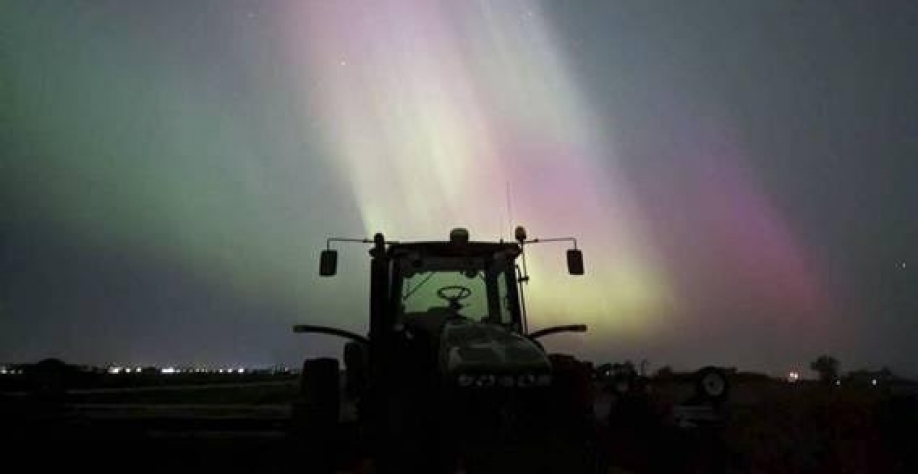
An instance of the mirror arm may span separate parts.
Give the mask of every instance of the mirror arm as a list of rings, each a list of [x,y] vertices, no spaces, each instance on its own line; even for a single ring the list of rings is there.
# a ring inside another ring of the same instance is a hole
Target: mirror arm
[[[345,330],[327,326],[301,324],[293,326],[293,333],[308,333],[332,335],[352,340],[369,346],[370,342],[367,337]]]
[[[555,326],[535,331],[527,335],[531,339],[536,339],[545,336],[565,332],[571,332],[582,333],[587,331],[587,325],[583,324],[576,324],[572,325],[567,325]]]
[[[376,240],[372,239],[362,238],[364,239],[354,238],[332,237],[327,239],[327,250],[332,250],[331,243],[334,242],[362,243],[363,244],[377,244]],[[383,241],[384,245],[390,245],[400,243],[397,241],[392,241],[387,240]]]
[[[364,243],[373,243],[373,240],[364,238],[363,239],[333,237],[327,239],[327,250],[331,250],[331,242],[343,242]]]
[[[573,242],[573,248],[577,250],[577,242],[576,238],[572,237],[564,237],[560,238],[553,238],[537,239],[539,238],[527,240],[522,243],[527,244],[533,244],[540,243],[557,242],[568,241]]]

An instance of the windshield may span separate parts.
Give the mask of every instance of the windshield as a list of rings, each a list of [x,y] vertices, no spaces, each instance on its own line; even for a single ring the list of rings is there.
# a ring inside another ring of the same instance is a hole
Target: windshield
[[[446,259],[431,259],[421,265],[411,264],[404,266],[400,288],[400,312],[399,319],[403,320],[438,313],[456,314],[476,321],[503,324],[513,324],[511,299],[508,293],[508,276],[505,270],[506,265],[494,265],[486,268],[483,262],[466,261],[462,262]]]

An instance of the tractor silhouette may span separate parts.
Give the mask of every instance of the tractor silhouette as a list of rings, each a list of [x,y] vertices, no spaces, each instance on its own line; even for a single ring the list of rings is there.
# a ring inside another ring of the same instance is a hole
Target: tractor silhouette
[[[559,332],[586,332],[583,324],[552,327],[534,331],[528,330],[523,293],[526,275],[524,247],[537,242],[573,241],[566,255],[569,274],[584,274],[582,254],[573,238],[527,240],[526,231],[517,226],[514,241],[471,242],[466,229],[453,229],[448,241],[392,242],[377,233],[372,240],[331,238],[321,255],[320,274],[327,277],[337,273],[337,251],[331,248],[332,241],[370,244],[369,332],[366,336],[342,329],[316,325],[295,325],[294,332],[328,334],[346,338],[343,357],[345,369],[342,377],[337,359],[327,358],[304,360],[299,399],[294,403],[291,436],[312,472],[331,472],[364,463],[381,473],[494,472],[598,472],[595,448],[591,365],[565,354],[548,354],[538,339]]]

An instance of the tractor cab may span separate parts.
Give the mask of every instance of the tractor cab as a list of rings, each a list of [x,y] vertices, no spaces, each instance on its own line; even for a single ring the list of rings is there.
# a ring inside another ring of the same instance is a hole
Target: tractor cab
[[[395,245],[389,250],[393,271],[391,297],[396,323],[404,324],[419,318],[445,316],[499,325],[518,332],[522,330],[522,319],[517,294],[514,262],[521,252],[517,244],[487,243],[469,243],[458,245],[440,242],[425,242]]]

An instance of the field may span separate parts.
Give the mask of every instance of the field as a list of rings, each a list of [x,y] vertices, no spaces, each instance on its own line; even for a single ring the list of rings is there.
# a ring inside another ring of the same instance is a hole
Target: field
[[[901,390],[884,387],[838,387],[809,383],[792,384],[772,381],[755,381],[737,384],[725,409],[724,427],[717,430],[683,430],[657,431],[647,442],[638,445],[636,451],[650,459],[676,456],[686,465],[697,463],[705,467],[697,472],[797,473],[918,472],[918,459],[915,452],[915,435],[918,431],[918,401],[912,388]],[[658,396],[660,411],[664,412],[678,397],[672,397],[673,389]],[[636,463],[646,471],[649,463]],[[657,472],[672,472],[666,468]]]
[[[67,466],[83,465],[95,470],[162,472],[169,470],[203,470],[207,472],[304,472],[298,447],[286,436],[290,414],[289,404],[297,394],[296,380],[289,378],[184,381],[180,384],[148,383],[138,387],[84,387],[56,400],[42,400],[21,392],[7,392],[0,401],[0,424],[7,453],[19,453],[26,445],[55,455],[28,458],[34,467],[66,461]],[[673,423],[672,410],[688,393],[683,385],[658,383],[653,386],[646,412],[600,427],[600,437],[611,464],[609,472],[727,472],[776,473],[917,472],[914,435],[918,432],[918,405],[914,391],[887,387],[833,387],[810,383],[788,384],[765,379],[735,383],[725,410],[722,428],[679,428]],[[618,403],[606,392],[597,390],[597,411],[604,423],[609,403]]]

